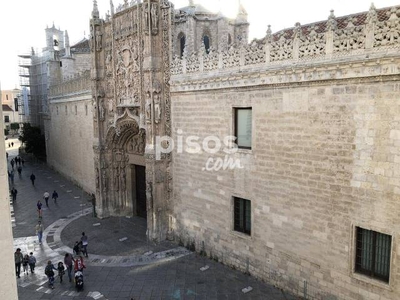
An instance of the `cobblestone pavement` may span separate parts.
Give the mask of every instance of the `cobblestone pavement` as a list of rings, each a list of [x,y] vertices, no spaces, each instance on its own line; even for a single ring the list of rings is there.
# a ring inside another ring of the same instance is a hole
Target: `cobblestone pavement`
[[[21,248],[23,254],[33,252],[38,261],[34,274],[21,274],[21,278],[17,279],[19,300],[46,299],[136,299],[197,299],[298,299],[271,286],[216,262],[197,255],[171,242],[166,242],[156,245],[146,242],[146,221],[139,217],[98,219],[93,217],[88,195],[64,177],[42,164],[26,161],[21,177],[15,174],[14,185],[18,191],[17,201],[12,205],[14,244],[15,248]],[[85,261],[87,267],[84,271],[84,291],[76,292],[73,282],[69,284],[67,276],[63,283],[56,280],[55,289],[48,288],[47,279],[44,273],[44,266],[49,259],[54,263],[62,260],[66,252],[71,253],[74,242],[79,239],[83,230],[89,237],[88,251],[90,256]],[[47,208],[44,203],[43,215],[44,233],[42,245],[39,245],[35,233],[35,226],[38,220],[36,204],[46,190],[51,194],[56,189],[60,197],[55,204],[51,199]],[[17,154],[18,141],[14,140],[15,146],[11,148],[6,147],[9,157],[8,161]],[[29,177],[32,172],[36,175],[35,187],[31,184]],[[250,286],[254,289],[244,295],[242,289]],[[205,271],[199,270],[206,265],[210,267]]]

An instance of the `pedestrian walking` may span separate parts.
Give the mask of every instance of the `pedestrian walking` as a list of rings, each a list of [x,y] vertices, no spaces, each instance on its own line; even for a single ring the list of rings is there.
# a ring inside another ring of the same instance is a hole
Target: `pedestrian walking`
[[[29,264],[31,273],[34,273],[36,262],[36,258],[34,257],[32,252],[30,252],[29,260]]]
[[[48,207],[48,203],[49,197],[50,196],[48,192],[49,191],[45,191],[45,194],[44,192],[43,197],[45,201],[47,207]]]
[[[17,277],[20,278],[20,275],[21,265],[23,261],[23,256],[20,248],[17,248],[15,253],[14,254],[15,263],[16,273]]]
[[[19,175],[19,178],[20,176],[21,178],[22,168],[21,166],[18,166],[17,171]]]
[[[12,186],[14,183],[14,171],[12,170],[11,169],[9,177],[11,181]]]
[[[58,194],[55,189],[52,194],[52,198],[54,201],[54,203],[56,203],[58,196]]]
[[[21,159],[22,165],[24,168],[24,164],[25,162],[23,158]]]
[[[72,280],[72,272],[73,264],[74,260],[72,255],[68,253],[66,253],[64,259],[64,263],[67,269],[67,273],[70,283]]]
[[[15,162],[13,158],[10,162],[12,168],[14,171],[14,166]]]
[[[49,260],[46,267],[45,268],[45,274],[48,278],[49,286],[50,288],[54,289],[54,270],[57,270],[54,266],[50,260]]]
[[[87,249],[88,243],[88,238],[85,234],[85,232],[82,232],[82,236],[81,239],[83,251],[82,251],[85,256],[88,257]]]
[[[27,253],[23,258],[22,267],[23,265],[23,271],[25,275],[28,275],[28,270],[29,260],[29,256]]]
[[[82,256],[79,256],[78,258],[74,260],[74,272],[78,272],[79,271],[83,272],[83,269],[86,268],[86,267],[83,260]]]
[[[42,204],[40,200],[38,200],[37,205],[38,214],[38,218],[41,219],[42,217],[42,210],[41,212],[42,208]]]
[[[38,221],[38,223],[35,228],[36,232],[36,234],[38,237],[39,244],[41,245],[42,241],[43,229],[43,225],[42,227],[41,221]]]
[[[30,179],[32,183],[33,187],[34,185],[34,183],[36,178],[34,174],[32,173],[30,177]]]
[[[12,197],[12,201],[15,202],[16,200],[18,191],[13,187],[10,192]]]
[[[61,284],[63,280],[63,276],[65,273],[65,268],[63,262],[60,261],[58,264],[57,268],[58,272],[58,276],[60,280],[60,282]]]

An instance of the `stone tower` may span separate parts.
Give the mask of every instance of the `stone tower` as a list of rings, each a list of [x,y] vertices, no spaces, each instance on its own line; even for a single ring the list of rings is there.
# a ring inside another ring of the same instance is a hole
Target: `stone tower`
[[[191,0],[188,6],[179,9],[175,11],[175,19],[174,38],[173,42],[174,56],[182,56],[184,52],[188,55],[203,48],[208,52],[211,50],[227,50],[232,44],[241,45],[246,45],[248,41],[248,32],[249,24],[247,21],[247,13],[239,1],[239,6],[238,15],[233,19],[225,17],[221,12],[215,13],[210,11],[199,4],[196,4]]]
[[[170,208],[170,167],[171,159],[169,154],[164,154],[156,160],[156,146],[157,136],[171,136],[170,103],[169,87],[171,47],[170,43],[172,32],[173,7],[168,1],[154,0],[125,2],[115,9],[111,0],[111,14],[104,19],[100,19],[96,1],[94,3],[90,28],[91,32],[90,41],[92,64],[92,89],[94,113],[95,159],[94,165],[96,177],[96,198],[97,212],[100,217],[128,215],[136,215],[147,217],[148,238],[152,240],[163,240],[167,237]]]
[[[45,30],[46,38],[46,46],[45,50],[52,51],[59,51],[59,50],[64,48],[64,32],[61,30],[56,28],[54,24],[53,25],[53,26],[49,28],[48,26]]]

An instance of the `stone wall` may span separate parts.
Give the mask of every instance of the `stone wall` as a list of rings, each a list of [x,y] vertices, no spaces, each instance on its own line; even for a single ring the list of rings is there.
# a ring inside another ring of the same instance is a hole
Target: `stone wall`
[[[201,142],[206,136],[213,135],[223,140],[225,136],[233,135],[233,107],[253,107],[253,150],[241,150],[231,157],[238,159],[245,168],[214,172],[202,171],[210,154],[180,154],[175,152],[173,156],[174,202],[177,236],[187,243],[195,242],[200,252],[203,241],[207,253],[245,271],[249,260],[249,272],[297,294],[305,281],[325,294],[332,294],[343,300],[340,295],[346,295],[350,299],[373,299],[379,295],[384,299],[398,299],[400,292],[398,288],[399,258],[398,248],[399,230],[397,219],[399,195],[398,149],[400,124],[398,119],[399,109],[396,96],[400,90],[400,81],[379,82],[319,84],[299,87],[269,87],[230,89],[200,93],[176,93],[172,99],[172,114],[174,138],[177,142],[177,130],[181,128],[184,139],[191,135],[199,136]],[[392,275],[388,286],[353,273],[354,225],[393,235]],[[252,200],[252,235],[248,236],[233,231],[233,196]],[[221,151],[211,157],[225,159]]]
[[[94,159],[93,150],[93,112],[91,91],[81,87],[86,83],[79,83],[76,77],[71,83],[66,82],[61,86],[52,87],[50,91],[51,96],[50,101],[50,117],[46,121],[46,131],[47,161],[50,166],[79,185],[83,187],[86,192],[93,193],[95,189]],[[61,96],[54,96],[58,91],[66,93]],[[86,81],[90,84],[90,78],[81,78]],[[81,88],[81,92],[77,91]]]
[[[174,60],[172,68],[171,93],[171,107],[172,131],[175,144],[189,136],[198,136],[200,144],[207,136],[217,136],[222,142],[226,136],[234,135],[234,107],[252,107],[252,149],[227,155],[222,151],[212,154],[204,152],[192,154],[194,147],[183,144],[183,152],[176,148],[173,153],[173,214],[169,223],[176,239],[225,263],[301,296],[307,295],[307,299],[399,299],[399,228],[397,220],[400,194],[399,149],[400,129],[398,95],[400,88],[400,62],[398,40],[389,39],[387,34],[398,19],[398,8],[377,11],[372,7],[368,14],[355,15],[352,19],[330,17],[328,21],[294,28],[273,35],[269,32],[265,39],[253,42],[248,46],[207,54],[202,53]],[[355,272],[355,227],[362,227],[392,236],[390,283],[375,280]],[[251,236],[233,230],[233,196],[251,200]],[[216,171],[206,171],[207,161],[230,158],[241,163],[242,169],[237,167]]]

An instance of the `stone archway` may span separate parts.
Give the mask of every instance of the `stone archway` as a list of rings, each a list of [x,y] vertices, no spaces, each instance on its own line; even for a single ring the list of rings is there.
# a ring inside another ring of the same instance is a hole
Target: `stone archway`
[[[105,145],[101,159],[100,168],[97,172],[101,181],[97,185],[101,194],[102,203],[101,216],[104,217],[116,215],[120,216],[124,215],[128,216],[132,215],[136,215],[136,204],[134,201],[137,188],[134,184],[135,178],[133,171],[136,165],[145,167],[144,151],[145,147],[145,130],[139,127],[139,120],[125,112],[115,123],[115,126],[112,126],[108,129],[105,140]],[[140,190],[145,190],[145,178],[140,178],[144,184]],[[145,197],[143,202],[146,203]]]

